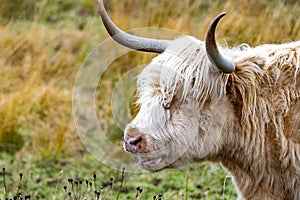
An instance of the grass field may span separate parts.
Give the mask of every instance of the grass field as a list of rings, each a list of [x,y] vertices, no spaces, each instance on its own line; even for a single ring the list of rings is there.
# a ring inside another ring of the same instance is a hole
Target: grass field
[[[235,199],[236,195],[231,180],[219,165],[205,163],[181,170],[169,170],[156,173],[130,174],[125,172],[123,179],[122,172],[105,166],[90,154],[82,144],[77,134],[72,115],[72,94],[77,72],[89,52],[108,37],[97,14],[97,0],[38,0],[2,0],[0,7],[0,157],[0,166],[6,170],[1,172],[0,185],[0,199],[11,198],[17,193],[30,194],[33,199],[96,199],[95,190],[101,192],[100,197],[104,199],[152,199],[163,193],[162,199]],[[300,5],[297,0],[271,1],[263,0],[231,1],[186,0],[182,1],[159,0],[113,0],[104,2],[110,15],[117,25],[126,30],[145,27],[154,27],[167,28],[183,34],[192,35],[203,40],[210,22],[218,13],[226,11],[227,15],[218,28],[218,40],[221,45],[235,46],[242,43],[247,43],[251,46],[267,43],[281,43],[300,39]],[[116,60],[104,74],[96,90],[98,117],[104,119],[99,123],[108,136],[118,143],[122,136],[122,131],[112,119],[110,100],[114,85],[123,74],[133,67],[149,62],[156,55],[136,52],[131,52]],[[142,194],[137,193],[136,187],[143,188]],[[93,186],[86,185],[86,178]],[[20,182],[20,173],[23,174]],[[70,183],[70,177],[74,182]],[[66,192],[63,186],[67,186]],[[70,190],[71,196],[67,195]],[[101,185],[105,186],[102,190]]]

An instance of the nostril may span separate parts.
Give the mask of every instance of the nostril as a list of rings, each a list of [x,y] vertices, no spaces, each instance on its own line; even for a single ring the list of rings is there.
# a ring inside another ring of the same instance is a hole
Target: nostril
[[[142,136],[139,136],[139,137],[132,139],[134,140],[132,140],[128,142],[132,145],[136,145],[135,146],[142,142]]]
[[[145,151],[146,143],[145,138],[144,140],[143,136],[131,137],[127,137],[129,136],[125,137],[124,142],[124,147],[126,151],[134,153],[143,153]]]
[[[138,129],[130,127],[125,130],[124,137],[124,149],[129,152],[136,153],[144,153],[146,149],[146,140],[145,135],[141,133]]]

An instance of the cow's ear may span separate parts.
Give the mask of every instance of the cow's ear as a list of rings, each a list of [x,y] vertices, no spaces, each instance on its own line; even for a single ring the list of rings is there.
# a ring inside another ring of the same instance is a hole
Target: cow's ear
[[[239,90],[234,83],[232,76],[229,76],[226,87],[226,95],[229,100],[234,106],[237,110],[241,110],[242,102],[242,96]]]

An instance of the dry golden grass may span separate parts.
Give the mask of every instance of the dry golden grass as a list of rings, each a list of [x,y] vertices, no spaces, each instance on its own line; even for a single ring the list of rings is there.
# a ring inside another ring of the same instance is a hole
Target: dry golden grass
[[[132,0],[125,3],[117,3],[113,1],[110,12],[112,17],[117,24],[126,29],[149,26],[167,28],[178,31],[184,34],[192,35],[204,40],[206,32],[211,21],[216,15],[222,12],[227,12],[227,16],[221,21],[218,33],[221,37],[219,38],[221,43],[223,38],[227,41],[229,45],[234,45],[246,42],[252,45],[257,45],[262,43],[279,42],[285,42],[299,39],[300,33],[300,23],[298,19],[300,15],[300,4],[296,1],[264,1],[254,0],[244,1],[240,0],[236,1],[233,0],[229,1],[196,1],[192,0],[176,1],[147,1],[143,0],[137,1]]]
[[[74,140],[76,133],[72,124],[71,107],[71,100],[72,86],[75,78],[76,72],[83,58],[79,55],[84,52],[81,48],[85,39],[82,32],[74,30],[52,30],[33,25],[29,25],[26,31],[13,27],[0,27],[1,37],[0,41],[1,51],[0,57],[1,67],[0,72],[1,78],[1,96],[0,117],[1,121],[0,128],[0,138],[4,138],[8,141],[2,141],[2,150],[7,145],[17,144],[25,140],[26,147],[42,154],[36,156],[54,156],[61,152],[67,153],[70,143],[64,142],[66,140]],[[15,140],[20,134],[24,137],[22,141]],[[11,146],[7,147],[11,150]]]
[[[102,24],[96,15],[96,1],[86,0],[74,2],[73,10],[66,10],[71,15],[65,14],[54,22],[50,11],[38,5],[32,22],[17,18],[8,20],[6,17],[0,28],[0,120],[0,150],[14,149],[19,150],[20,157],[26,156],[28,152],[39,152],[33,155],[33,160],[60,155],[68,155],[81,148],[73,123],[71,106],[73,84],[76,77],[76,73],[88,52],[102,40],[108,37],[103,29]],[[125,1],[114,0],[105,2],[111,16],[117,25],[126,30],[141,27],[161,27],[175,30],[183,34],[189,34],[203,40],[211,20],[219,13],[225,11],[229,14],[223,19],[218,29],[218,41],[224,45],[234,46],[241,43],[248,43],[252,46],[260,44],[273,42],[280,43],[300,39],[300,6],[298,1],[262,1],[258,0],[238,1],[226,1],[188,0],[180,1],[158,0],[131,0]],[[110,71],[106,74],[104,84],[99,86],[99,91],[110,95],[114,81],[130,66],[148,61],[153,55],[148,55],[137,53],[133,53],[117,61]],[[99,110],[100,116],[110,116],[109,99],[103,99],[99,94]],[[2,7],[0,11],[0,16],[4,17],[2,13],[6,9]],[[55,11],[55,4],[48,7]],[[115,66],[125,66],[122,69]],[[105,129],[110,128],[106,123]]]

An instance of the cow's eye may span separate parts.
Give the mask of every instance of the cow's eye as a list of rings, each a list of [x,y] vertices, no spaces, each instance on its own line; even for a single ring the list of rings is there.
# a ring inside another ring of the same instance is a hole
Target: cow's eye
[[[162,105],[165,109],[169,109],[171,107],[174,95],[173,94],[171,91],[166,89],[167,88],[162,88],[161,91]]]
[[[171,106],[171,102],[170,101],[166,101],[162,103],[162,106],[166,109],[170,109]]]
[[[174,98],[175,100],[174,96],[168,95],[170,96],[164,96],[163,98],[162,105],[164,109],[170,109],[173,103],[174,103]]]

